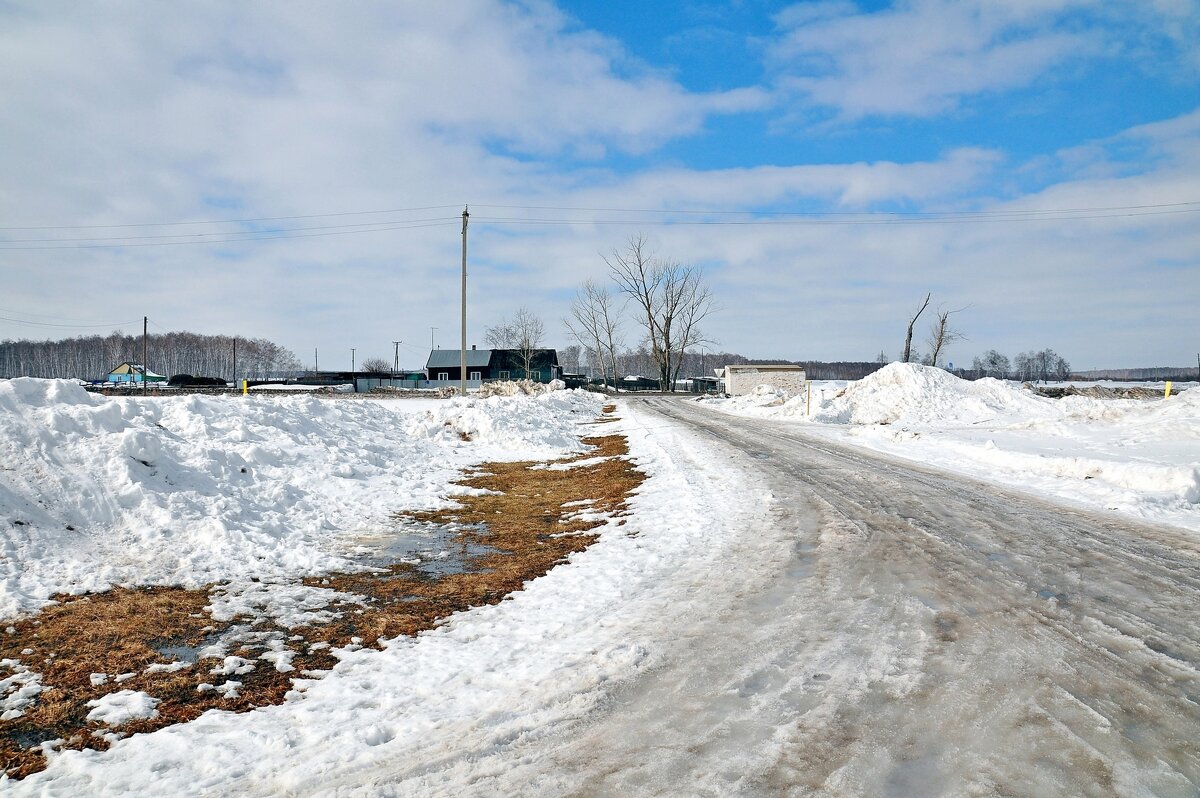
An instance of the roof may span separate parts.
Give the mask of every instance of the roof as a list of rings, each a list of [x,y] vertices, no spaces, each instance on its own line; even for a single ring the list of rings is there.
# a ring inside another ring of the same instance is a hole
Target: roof
[[[161,377],[165,379],[165,375],[161,375],[149,370],[138,364],[124,362],[119,365],[110,371],[109,374],[143,374],[147,377]]]
[[[438,368],[455,368],[460,367],[462,350],[454,349],[436,349],[431,351],[427,363],[427,368],[431,369]],[[472,349],[466,351],[468,368],[474,367],[478,368],[489,366],[492,350],[482,350]]]
[[[729,365],[725,367],[727,374],[736,373],[753,373],[777,371],[790,372],[797,372],[804,371],[803,367],[792,364],[787,365],[777,364],[740,364],[736,365]]]

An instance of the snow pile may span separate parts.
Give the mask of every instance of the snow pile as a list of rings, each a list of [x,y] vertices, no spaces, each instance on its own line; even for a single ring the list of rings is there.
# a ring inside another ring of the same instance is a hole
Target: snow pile
[[[232,580],[280,581],[315,572],[355,567],[345,556],[345,539],[379,526],[397,509],[434,509],[448,504],[448,484],[462,469],[482,461],[557,457],[582,448],[574,432],[578,423],[595,417],[602,399],[580,391],[445,401],[349,401],[309,396],[180,396],[157,398],[102,398],[68,382],[22,378],[0,383],[0,612],[5,616],[42,605],[52,593],[101,590],[115,583],[201,585]]]
[[[1039,396],[1016,384],[993,379],[964,381],[942,370],[919,365],[893,363],[855,383],[813,383],[811,403],[807,397],[788,398],[768,387],[744,398],[703,400],[705,405],[733,414],[803,422],[811,432],[944,468],[1046,494],[1096,508],[1200,530],[1200,389],[1185,391],[1166,400],[1107,399],[1079,396],[1054,399]]]
[[[843,394],[813,410],[812,420],[825,423],[888,424],[903,422],[937,425],[950,424],[972,424],[1011,414],[1041,416],[1052,412],[1052,400],[1038,397],[999,380],[988,378],[973,382],[962,380],[941,369],[913,364],[892,363],[846,388]]]

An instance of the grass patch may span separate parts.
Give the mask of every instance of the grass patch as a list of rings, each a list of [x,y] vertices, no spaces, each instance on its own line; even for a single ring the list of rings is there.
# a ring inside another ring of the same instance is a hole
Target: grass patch
[[[486,464],[466,475],[460,484],[489,492],[460,498],[458,507],[444,512],[405,514],[397,519],[454,525],[461,542],[487,544],[486,553],[471,558],[466,572],[433,577],[411,565],[399,564],[370,572],[327,575],[304,580],[306,584],[357,594],[366,602],[330,607],[336,616],[328,623],[284,630],[259,617],[220,622],[211,617],[209,589],[191,590],[169,587],[121,587],[97,594],[55,597],[58,602],[29,617],[0,624],[0,680],[26,668],[39,675],[43,689],[20,716],[0,721],[0,770],[17,779],[46,767],[41,744],[54,740],[54,747],[106,749],[114,739],[191,720],[212,707],[237,712],[283,702],[297,676],[316,677],[337,664],[331,649],[351,645],[382,647],[380,641],[429,629],[454,612],[497,602],[596,541],[595,527],[624,512],[626,499],[645,477],[626,459],[627,445],[620,435],[585,438],[594,451],[549,466],[534,462]],[[159,700],[157,716],[111,728],[87,718],[89,701],[122,689],[143,690]]]

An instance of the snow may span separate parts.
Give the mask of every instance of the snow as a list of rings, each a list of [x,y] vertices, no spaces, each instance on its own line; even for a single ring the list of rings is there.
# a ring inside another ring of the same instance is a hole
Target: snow
[[[133,720],[155,718],[158,714],[156,707],[160,700],[141,691],[121,690],[87,702],[88,706],[93,708],[87,715],[87,720],[100,722],[112,726],[118,726]]]
[[[703,405],[723,412],[803,424],[806,431],[1062,500],[1094,510],[1112,511],[1147,521],[1165,523],[1200,531],[1200,389],[1185,390],[1166,399],[1151,400],[1042,397],[1015,383],[991,379],[964,381],[941,369],[895,362],[859,381],[848,383],[814,383],[812,396],[793,396],[763,385],[754,394],[730,399],[701,399]]]
[[[698,470],[685,461],[692,446],[663,450],[664,430],[643,430],[635,420],[605,425],[605,433],[626,432],[635,461],[652,476],[635,495],[630,519],[607,519],[597,543],[500,603],[457,614],[427,633],[391,641],[383,652],[352,647],[336,650],[340,663],[323,678],[297,679],[287,702],[243,715],[211,711],[192,722],[117,740],[109,751],[55,752],[46,771],[3,786],[7,793],[166,794],[331,794],[335,780],[369,785],[386,776],[398,794],[466,794],[478,761],[503,752],[513,741],[545,738],[599,706],[610,686],[650,669],[661,654],[661,628],[691,613],[687,598],[722,572],[734,534],[712,521],[733,502],[765,503],[770,499],[740,475]],[[330,501],[378,502],[380,509],[444,502],[452,468],[485,459],[547,457],[579,450],[575,421],[591,421],[604,398],[562,390],[553,394],[420,403],[271,400],[175,399],[190,410],[153,399],[118,406],[107,436],[121,436],[127,428],[149,433],[148,415],[179,435],[182,417],[193,419],[186,438],[211,451],[196,466],[221,460],[227,441],[264,450],[254,469],[290,467],[306,455],[317,475],[292,478],[297,502],[319,491],[319,481],[357,486],[351,497],[329,490],[318,495]],[[50,401],[43,385],[35,403],[20,404],[22,415],[74,415],[83,419],[68,439],[119,458],[109,446],[88,436],[87,420],[113,402],[71,395],[72,405]],[[164,431],[158,467],[170,461],[175,479],[184,481],[182,448]],[[361,480],[332,476],[331,446],[365,473]],[[316,531],[307,536],[265,535],[280,547],[320,544]],[[167,575],[151,557],[124,572],[154,579]],[[54,538],[56,518],[28,511],[40,536]],[[51,583],[52,568],[41,568],[41,592],[8,603],[34,605]],[[257,663],[227,656],[216,669],[232,674]],[[304,596],[283,593],[276,605],[303,611]],[[265,502],[230,475],[242,501]],[[261,569],[279,570],[264,543]],[[452,775],[447,781],[427,768],[440,761]],[[236,681],[201,688],[237,691]],[[417,468],[403,470],[416,454],[425,454]],[[354,520],[330,508],[323,518]],[[221,497],[209,496],[194,502],[214,506]],[[324,538],[340,538],[339,530],[326,528]],[[234,563],[223,563],[222,571],[237,575]],[[16,553],[43,553],[27,544]],[[373,435],[397,450],[389,454]],[[241,600],[257,600],[247,588]],[[381,794],[367,785],[361,794]]]
[[[579,391],[450,400],[341,400],[304,395],[260,396],[176,396],[161,398],[104,398],[68,382],[22,378],[0,383],[0,615],[8,616],[44,605],[52,594],[102,590],[114,584],[172,584],[195,588],[213,582],[231,583],[220,598],[221,614],[232,614],[245,605],[259,605],[287,627],[304,623],[305,613],[328,598],[299,587],[266,598],[259,583],[287,583],[314,572],[354,569],[355,538],[381,527],[393,511],[436,509],[454,501],[447,484],[465,468],[483,461],[557,457],[580,449],[575,422],[593,417],[601,399]]]
[[[493,794],[491,778],[506,778],[517,795],[524,777],[543,785],[528,794],[561,794],[564,775],[539,770],[544,761],[503,759],[512,748],[544,742],[605,706],[612,692],[657,668],[675,629],[685,629],[716,581],[735,595],[755,595],[752,580],[730,564],[760,561],[753,548],[779,545],[745,529],[765,529],[773,499],[746,471],[715,465],[699,437],[639,414],[632,400],[604,431],[628,435],[632,457],[649,477],[633,498],[628,518],[602,518],[599,542],[498,604],[459,613],[427,633],[390,641],[382,652],[351,646],[336,651],[339,663],[321,678],[298,678],[285,703],[241,715],[210,710],[193,722],[128,737],[112,732],[109,751],[53,751],[46,771],[1,786],[8,795],[244,794],[445,795]],[[448,484],[464,469],[487,460],[549,459],[580,450],[578,422],[591,421],[604,399],[580,392],[450,399],[353,400],[295,395],[236,397],[98,398],[64,382],[17,380],[0,384],[0,526],[4,536],[0,608],[8,616],[46,604],[53,592],[96,590],[111,584],[223,584],[212,593],[213,611],[224,618],[248,611],[286,628],[311,621],[331,599],[353,603],[353,596],[297,584],[296,577],[354,565],[353,552],[394,510],[444,507],[463,491]],[[1045,399],[996,380],[967,384],[936,370],[892,366],[858,383],[816,384],[809,418],[806,397],[789,397],[768,389],[736,400],[702,400],[714,410],[770,418],[822,435],[1079,502],[1197,529],[1200,390],[1161,401]],[[255,660],[218,651],[212,683],[199,686],[234,698],[241,684],[225,677],[264,667],[288,672],[292,665],[274,636]],[[115,688],[92,706],[97,720],[113,726],[155,711],[153,695]],[[5,660],[1,696],[14,711],[43,687],[28,665]],[[812,663],[820,678],[839,680],[838,661]],[[122,676],[94,674],[93,683],[117,685]],[[583,496],[566,509],[589,513]]]

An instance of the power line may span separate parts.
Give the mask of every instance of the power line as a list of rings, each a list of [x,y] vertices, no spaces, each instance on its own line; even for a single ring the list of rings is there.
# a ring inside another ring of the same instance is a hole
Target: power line
[[[101,324],[55,324],[51,322],[29,322],[29,320],[12,318],[7,316],[0,316],[0,322],[10,322],[14,324],[22,324],[28,326],[53,326],[53,328],[82,329],[107,328],[111,329],[138,323],[136,318],[131,322],[108,322]],[[54,318],[52,317],[41,317],[44,318]]]
[[[560,211],[675,214],[827,217],[832,216],[847,217],[872,216],[925,217],[939,217],[947,213],[962,216],[981,216],[1027,214],[1065,214],[1172,208],[1187,206],[1200,206],[1200,201],[1123,206],[1104,206],[1077,208],[1019,209],[988,211],[965,211],[943,212],[915,211],[866,211],[852,212],[830,211],[755,211],[751,210],[631,208],[474,204],[478,208],[495,208],[513,210],[543,210]]]
[[[48,230],[111,229],[137,227],[159,227],[216,224],[227,224],[339,217],[363,215],[399,213],[427,210],[438,210],[458,207],[458,203],[453,205],[425,206],[408,208],[339,212],[331,213],[218,220],[131,223],[104,225],[59,225],[11,227],[0,227],[0,230]]]
[[[221,231],[185,234],[191,237],[231,236],[239,234],[256,235],[278,234],[318,230],[340,230],[372,232],[363,228],[374,228],[387,225],[394,225],[398,222],[370,222],[354,224],[298,227],[239,231]],[[91,241],[129,241],[149,239],[175,239],[182,238],[184,234],[168,233],[156,235],[66,238],[5,239],[4,243],[37,243],[42,242],[61,243]],[[413,225],[428,222],[446,221],[458,217],[435,217],[433,218],[406,220],[402,224]]]
[[[476,216],[478,222],[506,225],[634,225],[661,226],[860,226],[883,225],[960,224],[989,224],[1015,222],[1045,222],[1156,216],[1200,212],[1200,208],[1120,213],[1105,213],[1053,216],[1021,216],[1017,215],[986,217],[948,215],[910,218],[854,218],[840,219],[818,218],[760,218],[739,220],[621,219],[572,218],[538,218],[491,216]]]
[[[387,231],[451,225],[457,223],[452,220],[412,224],[395,224],[367,229],[342,230],[291,235],[285,234],[240,234],[229,233],[227,238],[198,240],[194,237],[188,240],[174,241],[157,241],[137,243],[103,243],[99,244],[69,243],[59,246],[4,246],[0,241],[0,251],[60,250],[69,249],[118,249],[142,247],[223,244],[250,241],[263,241],[360,234]],[[77,239],[82,242],[95,239]],[[135,237],[121,241],[137,240]]]
[[[1187,202],[1069,208],[1044,208],[985,211],[873,211],[851,212],[815,211],[757,211],[718,209],[597,208],[562,206],[480,205],[476,208],[584,213],[650,214],[658,218],[610,218],[501,215],[477,215],[475,220],[497,226],[557,225],[744,226],[835,226],[993,223],[1067,221],[1170,215],[1200,212],[1200,200]],[[452,225],[457,223],[457,217],[435,217],[419,219],[292,227],[253,231],[217,231],[189,234],[173,233],[112,237],[0,239],[0,251],[20,251],[70,249],[99,249],[232,243],[359,234]],[[456,206],[428,206],[417,208],[198,222],[136,223],[116,225],[9,227],[0,230],[74,230],[244,223],[259,221],[313,219],[448,208]],[[682,216],[750,217],[737,219],[719,218],[671,218]]]

